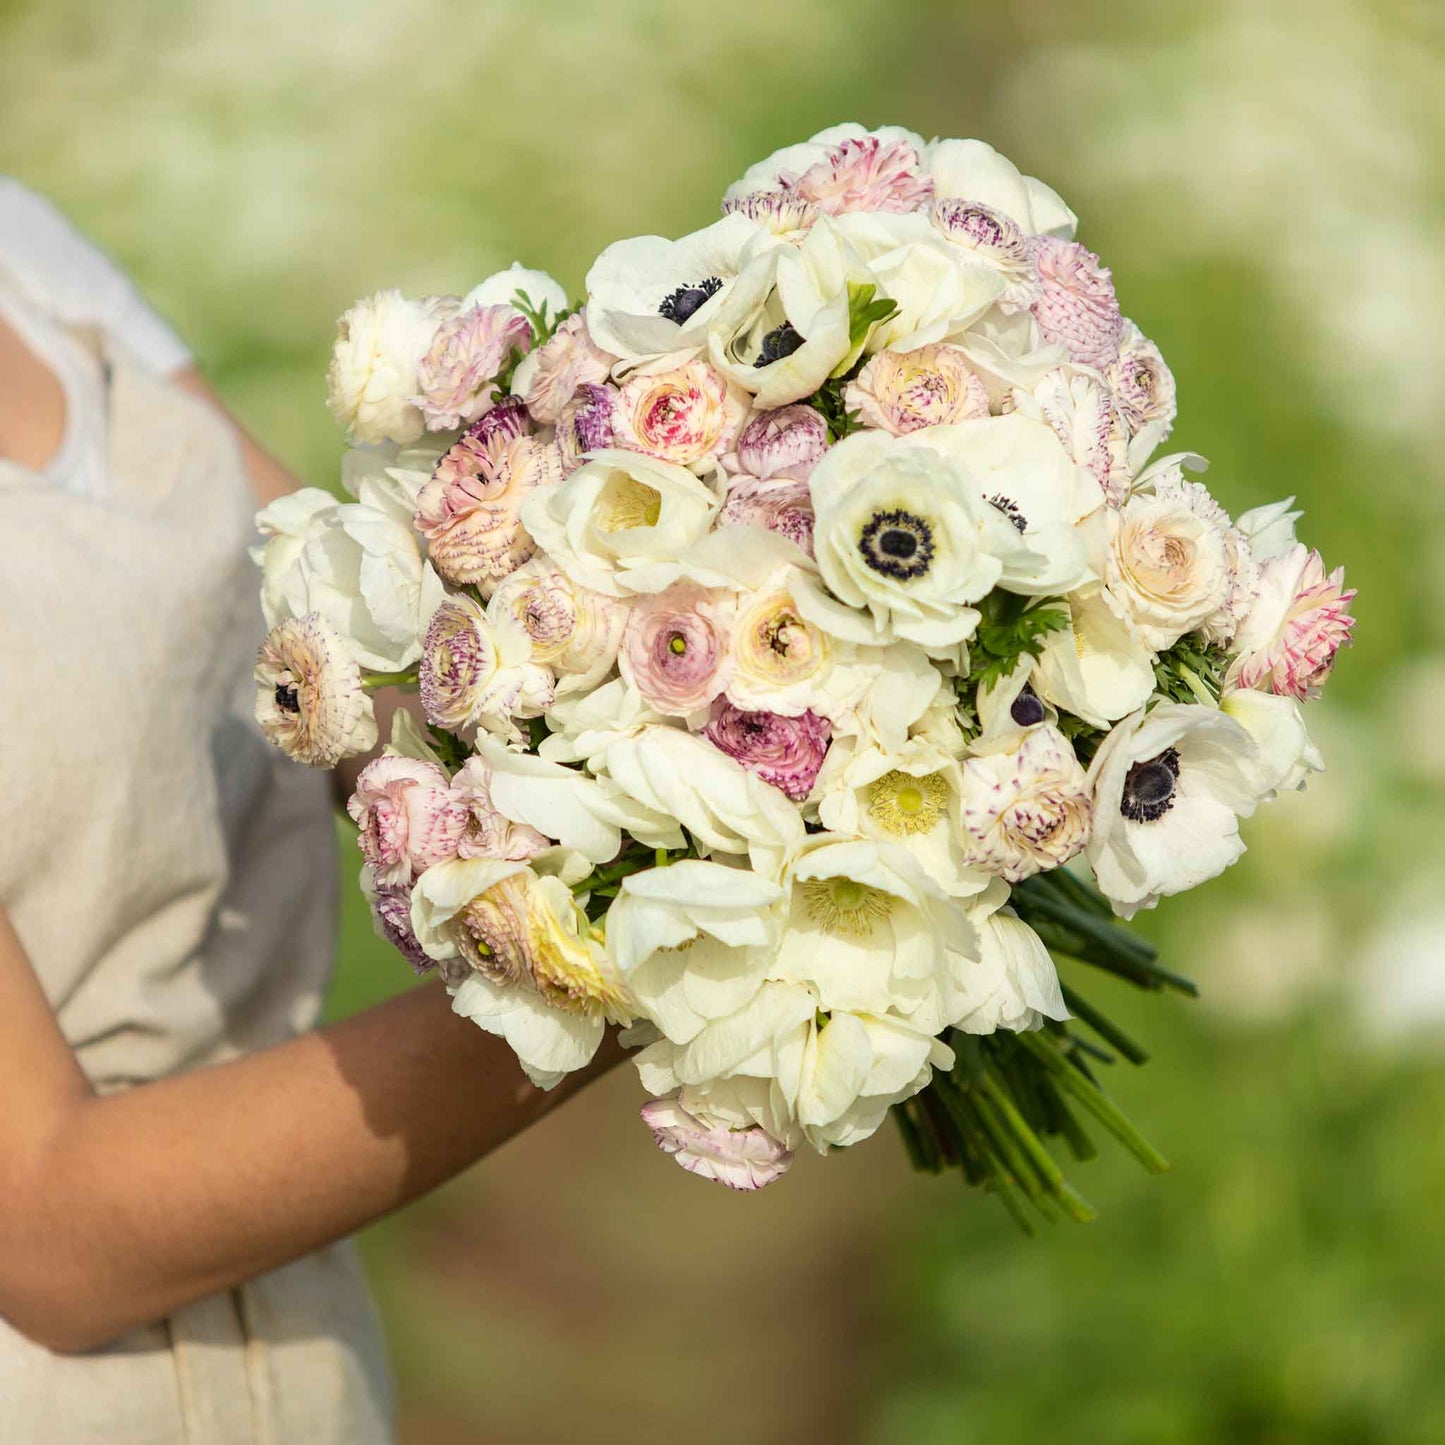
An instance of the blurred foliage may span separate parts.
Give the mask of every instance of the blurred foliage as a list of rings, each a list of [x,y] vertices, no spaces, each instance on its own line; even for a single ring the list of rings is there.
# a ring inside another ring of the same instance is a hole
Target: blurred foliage
[[[1101,1222],[1024,1242],[988,1200],[909,1173],[892,1137],[799,1168],[754,1199],[712,1190],[661,1160],[635,1119],[637,1084],[621,1072],[466,1176],[365,1239],[401,1377],[404,1440],[856,1441],[876,1445],[1029,1440],[1046,1432],[1081,1442],[1399,1442],[1445,1440],[1443,1288],[1445,913],[1439,898],[1445,695],[1441,370],[1445,368],[1445,94],[1436,80],[1445,46],[1440,7],[1408,0],[1227,0],[1221,4],[1032,0],[992,7],[934,0],[740,0],[728,5],[436,0],[0,0],[0,167],[48,191],[117,252],[183,329],[237,411],[310,482],[334,480],[340,442],[321,403],[333,319],[353,297],[383,285],[457,291],[515,258],[550,269],[575,292],[594,253],[619,235],[689,230],[712,219],[722,187],[767,150],[846,117],[987,139],[1066,194],[1114,275],[1125,309],[1161,346],[1180,384],[1177,443],[1211,457],[1210,485],[1231,509],[1298,494],[1305,537],[1360,588],[1358,643],[1310,718],[1331,772],[1249,824],[1250,855],[1228,876],[1144,920],[1172,964],[1202,982],[1201,1005],[1090,983],[1156,1058],[1114,1079],[1115,1092],[1177,1167],[1152,1180],[1113,1149],[1075,1175]],[[332,1011],[347,1012],[410,982],[350,899]]]

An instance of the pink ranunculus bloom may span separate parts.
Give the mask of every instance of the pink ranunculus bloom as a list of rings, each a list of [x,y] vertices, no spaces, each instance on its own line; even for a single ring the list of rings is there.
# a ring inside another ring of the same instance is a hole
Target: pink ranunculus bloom
[[[926,206],[933,196],[933,180],[923,172],[918,154],[910,143],[900,140],[885,144],[878,136],[866,136],[841,142],[830,154],[807,169],[794,184],[795,192],[830,216],[859,211],[910,212]]]
[[[1064,345],[1073,361],[1101,369],[1109,367],[1119,356],[1124,324],[1109,270],[1084,245],[1050,236],[1038,236],[1030,244],[1041,291],[1031,310],[1045,341]]]
[[[733,669],[729,641],[732,606],[730,598],[689,583],[677,583],[660,593],[639,600],[628,618],[618,662],[623,677],[660,713],[685,718],[706,708],[726,688]]]
[[[492,803],[490,787],[492,771],[481,757],[473,757],[465,763],[452,780],[452,787],[465,812],[465,823],[456,851],[461,858],[483,857],[510,861],[525,861],[552,847],[552,840],[528,825],[514,822],[502,815]]]
[[[419,366],[416,405],[422,412],[428,431],[447,431],[477,420],[492,404],[496,393],[495,379],[514,351],[525,353],[531,345],[531,324],[511,306],[473,306],[442,323]]]
[[[1349,610],[1357,592],[1345,588],[1342,567],[1327,574],[1320,553],[1297,544],[1280,555],[1266,560],[1259,567],[1258,598],[1237,631],[1233,644],[1236,655],[1226,680],[1230,686],[1257,689],[1302,700],[1316,697],[1331,672],[1337,651],[1350,642],[1355,620]]]
[[[535,553],[535,545],[519,518],[522,500],[535,487],[562,479],[556,449],[528,435],[512,435],[513,420],[489,430],[485,415],[441,458],[431,479],[420,490],[415,525],[429,543],[429,557],[438,574],[455,585],[477,585],[486,592]]]
[[[362,770],[346,809],[359,828],[358,843],[378,886],[409,885],[416,875],[433,865],[455,857],[466,820],[466,809],[453,795],[447,773],[436,763],[386,754],[373,760]]]
[[[831,732],[830,723],[807,710],[798,716],[785,716],[763,711],[745,711],[724,698],[715,700],[704,735],[719,749],[796,802],[804,800],[811,791],[826,754]]]
[[[881,352],[873,356],[846,389],[845,402],[849,410],[859,412],[864,424],[899,436],[933,425],[946,425],[989,416],[988,391],[960,347],[935,342],[905,353]]]
[[[737,395],[724,376],[704,360],[695,359],[662,371],[634,371],[620,387],[613,416],[614,445],[684,466],[720,455],[732,445],[745,412],[745,401]]]
[[[437,965],[420,946],[411,925],[411,887],[404,885],[377,885],[370,901],[375,930],[399,951],[418,975],[427,973]]]
[[[681,1107],[676,1097],[650,1100],[640,1111],[658,1146],[690,1172],[740,1191],[751,1191],[764,1187],[785,1173],[792,1161],[792,1151],[760,1127],[733,1129],[723,1124],[708,1125]]]
[[[814,517],[811,496],[807,483],[786,478],[764,479],[742,474],[730,484],[716,526],[753,526],[776,532],[798,545],[809,556],[813,556],[813,533]]]
[[[1005,289],[999,299],[1000,307],[1007,312],[1029,309],[1037,299],[1039,290],[1037,277],[1029,257],[1029,239],[1016,222],[1006,215],[980,203],[957,197],[935,199],[930,208],[930,215],[936,227],[952,242],[998,272],[1005,281]]]
[[[618,394],[618,388],[606,383],[584,383],[578,387],[571,399],[563,408],[556,426],[555,443],[563,475],[568,475],[583,464],[588,453],[614,446],[614,423]]]
[[[598,348],[592,340],[583,313],[579,312],[566,319],[538,351],[525,395],[527,404],[533,416],[544,425],[554,425],[580,386],[605,382],[616,358]]]
[[[756,412],[744,427],[738,439],[735,455],[737,467],[750,476],[763,479],[785,478],[804,482],[827,448],[827,427],[821,413],[804,403]]]

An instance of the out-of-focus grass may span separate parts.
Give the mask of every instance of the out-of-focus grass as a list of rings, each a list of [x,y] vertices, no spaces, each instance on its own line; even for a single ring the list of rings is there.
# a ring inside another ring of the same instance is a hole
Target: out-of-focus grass
[[[1168,6],[1051,0],[1011,7],[849,0],[664,7],[638,0],[599,7],[265,0],[229,7],[207,0],[0,0],[0,166],[50,191],[118,252],[182,325],[235,408],[311,482],[334,480],[340,441],[321,403],[332,320],[353,297],[382,285],[457,290],[519,256],[578,288],[590,257],[616,236],[705,224],[725,184],[766,150],[845,117],[986,138],[1064,192],[1114,275],[1125,309],[1162,347],[1181,389],[1176,444],[1211,456],[1210,486],[1232,510],[1298,493],[1307,537],[1360,588],[1358,643],[1311,717],[1331,771],[1247,824],[1251,852],[1231,874],[1143,920],[1176,965],[1201,980],[1201,1004],[1092,985],[1157,1056],[1113,1080],[1117,1094],[1176,1165],[1163,1179],[1146,1178],[1116,1150],[1073,1172],[1101,1221],[1024,1242],[993,1204],[949,1180],[913,1179],[888,1134],[745,1200],[705,1186],[663,1160],[636,1121],[637,1084],[623,1072],[364,1241],[392,1336],[409,1440],[850,1440],[889,1445],[1066,1438],[1086,1442],[1421,1442],[1445,1439],[1443,1254],[1441,1018],[1416,1006],[1445,951],[1438,893],[1445,695],[1438,409],[1421,403],[1440,356],[1430,261],[1444,251],[1439,90],[1421,83],[1441,53],[1440,27],[1417,7],[1336,0]],[[349,893],[332,1012],[346,1013],[411,982]],[[1413,1037],[1366,1039],[1379,1018],[1413,1022]],[[1408,912],[1418,930],[1385,948],[1380,930]]]

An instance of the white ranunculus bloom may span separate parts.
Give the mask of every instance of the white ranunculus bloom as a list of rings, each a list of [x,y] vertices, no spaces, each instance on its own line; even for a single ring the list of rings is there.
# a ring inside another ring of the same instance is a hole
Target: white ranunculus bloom
[[[973,263],[965,253],[947,243],[924,213],[856,212],[838,218],[835,225],[866,264],[882,295],[894,301],[898,313],[874,329],[865,349],[870,352],[885,350],[911,351],[928,344],[961,336],[968,326],[988,309],[1004,290],[1004,279],[991,267]]]
[[[776,951],[781,925],[782,889],[747,870],[702,860],[688,859],[628,876],[606,915],[607,952],[624,975],[640,1010],[676,1043],[686,1043],[712,1021],[737,1012],[763,984]]]
[[[1050,235],[1072,238],[1077,227],[1077,217],[1051,188],[1034,178],[1022,175],[1010,161],[984,142],[976,139],[944,139],[931,142],[923,151],[924,167],[933,180],[936,199],[956,197],[988,206],[1013,220],[1028,235]]]
[[[525,267],[519,262],[514,262],[510,268],[492,274],[477,285],[463,299],[459,310],[465,311],[478,306],[508,305],[518,310],[517,301],[523,298],[534,312],[545,306],[553,317],[568,309],[569,301],[565,289],[546,272]]]
[[[909,739],[894,753],[846,739],[834,742],[815,786],[819,821],[832,833],[865,837],[902,847],[934,882],[952,896],[967,896],[983,888],[988,880],[966,865],[960,839],[959,814],[962,779],[957,759],[924,739]]]
[[[669,1097],[649,1101],[640,1111],[658,1146],[689,1172],[739,1191],[753,1191],[779,1178],[791,1165],[792,1153],[785,1143],[756,1124],[738,1127],[708,1107],[709,1099],[698,1091],[681,1091]]]
[[[923,1033],[936,1033],[943,1025],[943,997],[951,966],[949,954],[975,955],[976,938],[963,907],[927,876],[917,860],[901,845],[824,833],[811,835],[789,869],[786,883],[790,891],[787,922],[773,976],[817,989],[821,1007],[879,1014],[890,1012],[910,1020]]]
[[[628,571],[675,558],[705,535],[719,506],[718,498],[686,468],[628,451],[607,449],[594,453],[591,460],[558,484],[535,488],[521,503],[521,521],[538,544],[574,583],[616,597],[629,593]]]
[[[758,409],[774,409],[809,396],[832,375],[841,374],[861,352],[867,338],[854,342],[850,336],[850,287],[877,283],[835,223],[825,218],[816,223],[798,246],[777,245],[770,236],[767,243],[754,245],[737,280],[708,319],[708,343],[712,364],[753,396]]]
[[[421,411],[412,403],[418,389],[418,368],[439,326],[453,303],[432,298],[424,301],[408,299],[397,290],[385,290],[358,302],[340,318],[328,379],[328,406],[355,441],[372,444],[393,442],[404,445],[418,440],[426,431]]]
[[[1107,514],[1111,532],[1104,568],[1106,589],[1114,605],[1133,623],[1146,645],[1161,651],[1211,619],[1229,600],[1233,575],[1226,531],[1216,520],[1203,515],[1181,494],[1135,494],[1119,509]]]
[[[673,241],[659,236],[638,236],[613,243],[600,254],[586,277],[588,331],[597,348],[632,362],[701,348],[745,261],[775,242],[758,224],[740,215],[728,215],[714,224]]]
[[[263,569],[262,606],[269,626],[284,618],[317,612],[345,637],[360,666],[380,671],[400,671],[418,660],[428,620],[445,595],[441,582],[425,559],[405,501],[396,485],[366,477],[361,481],[359,502],[339,503],[318,489],[306,489],[277,500],[257,515],[257,525],[266,541],[253,555]]]
[[[1310,774],[1324,770],[1323,758],[1306,731],[1301,704],[1293,698],[1251,689],[1227,691],[1220,700],[1221,710],[1245,727],[1254,739],[1260,751],[1260,789],[1267,794],[1304,788]]]
[[[1260,750],[1246,727],[1219,710],[1202,706],[1161,703],[1148,713],[1140,711],[1116,726],[1102,744],[1089,770],[1094,794],[1094,832],[1086,853],[1099,886],[1120,916],[1128,918],[1141,908],[1153,907],[1160,897],[1181,892],[1219,874],[1244,852],[1238,820],[1252,813],[1263,792]]]
[[[1001,1029],[1016,1032],[1040,1028],[1045,1019],[1062,1020],[1068,1017],[1054,960],[1038,935],[1011,910],[1003,907],[1008,898],[1008,889],[1000,883],[977,901],[970,913],[980,939],[977,959],[960,961],[955,973],[957,1013],[952,1026],[971,1034],[988,1034]]]
[[[796,807],[779,791],[699,736],[674,727],[651,725],[615,736],[592,760],[592,767],[605,767],[608,779],[645,810],[677,821],[701,847],[724,854],[748,857],[755,872],[775,880],[802,843],[805,830]]]
[[[1154,655],[1129,623],[1115,614],[1098,587],[1077,592],[1067,599],[1072,625],[1046,636],[1033,676],[1033,685],[1040,698],[1101,728],[1145,705],[1155,689]]]
[[[1006,515],[980,497],[969,476],[957,462],[935,450],[878,432],[856,432],[829,449],[808,479],[815,512],[814,546],[823,579],[844,608],[814,608],[817,624],[848,640],[872,643],[909,640],[934,655],[946,655],[974,633],[979,613],[969,605],[987,594],[1026,548]]]
[[[935,450],[963,466],[980,498],[1005,517],[1022,539],[1023,547],[1005,556],[999,586],[1024,595],[1051,596],[1073,591],[1098,577],[1091,564],[1092,533],[1103,526],[1104,493],[1092,474],[1068,456],[1053,429],[1043,420],[1017,413],[922,429],[903,439],[904,444]]]

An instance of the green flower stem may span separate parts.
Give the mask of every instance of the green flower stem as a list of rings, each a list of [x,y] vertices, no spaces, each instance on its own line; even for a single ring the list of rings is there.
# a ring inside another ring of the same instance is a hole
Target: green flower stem
[[[1149,1060],[1149,1054],[1126,1033],[1068,986],[1062,985],[1063,999],[1070,1012],[1085,1023],[1130,1062],[1140,1066]]]
[[[1108,1097],[1084,1076],[1080,1070],[1062,1057],[1056,1047],[1037,1034],[1018,1034],[1018,1042],[1044,1065],[1063,1092],[1071,1096],[1119,1140],[1150,1172],[1161,1173],[1168,1169],[1168,1163]]]
[[[991,1069],[984,1074],[979,1086],[982,1094],[999,1113],[1051,1193],[1072,1220],[1082,1223],[1090,1222],[1097,1217],[1096,1211],[1069,1185],[1062,1171],[1042,1141],[1018,1111],[1005,1088],[1001,1086]]]
[[[403,671],[389,672],[361,670],[361,678],[363,686],[370,689],[398,686],[411,686],[417,684],[419,677],[419,669],[414,667]]]
[[[922,1172],[939,1173],[942,1166],[941,1159],[933,1147],[931,1141],[926,1141],[907,1104],[902,1104],[891,1110],[913,1167]]]

